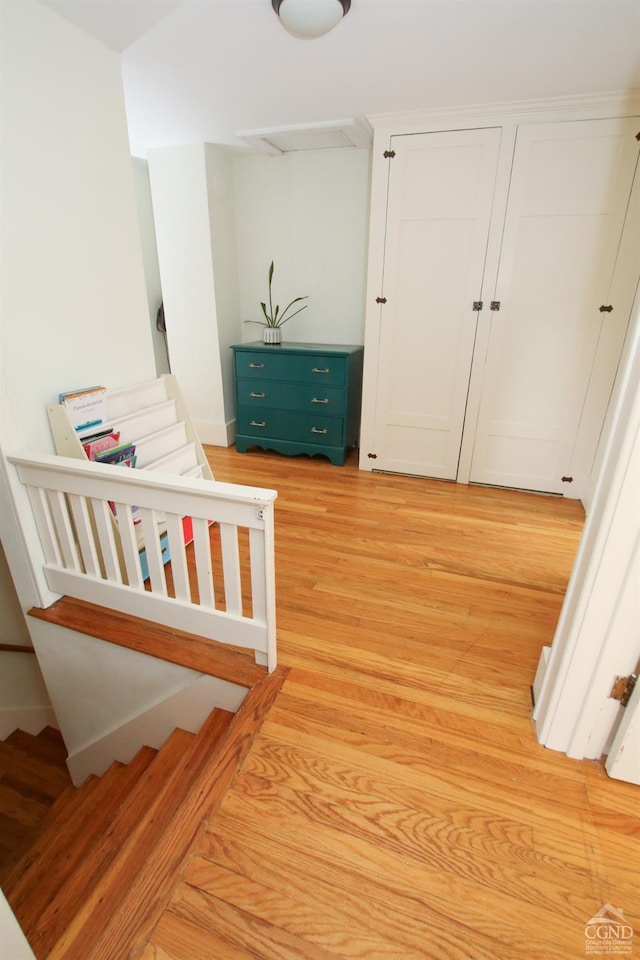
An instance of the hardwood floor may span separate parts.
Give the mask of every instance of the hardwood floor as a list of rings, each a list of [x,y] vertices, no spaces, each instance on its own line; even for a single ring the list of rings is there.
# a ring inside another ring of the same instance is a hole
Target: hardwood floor
[[[583,523],[582,507],[576,502],[530,494],[358,472],[355,454],[342,469],[320,460],[211,448],[206,448],[216,479],[277,488],[276,527],[279,662],[291,670],[225,799],[201,832],[166,908],[140,956],[147,960],[370,958],[480,960],[567,960],[586,956],[584,924],[607,902],[620,909],[636,930],[636,950],[640,950],[640,829],[638,788],[608,779],[600,763],[572,761],[537,744],[531,716],[530,686],[542,646],[551,641]]]

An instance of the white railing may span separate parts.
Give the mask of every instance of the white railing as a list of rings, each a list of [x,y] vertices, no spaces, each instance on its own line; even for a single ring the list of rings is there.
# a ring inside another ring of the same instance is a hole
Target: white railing
[[[272,670],[276,667],[274,521],[276,491],[82,461],[63,456],[9,456],[21,483],[27,487],[44,555],[44,571],[48,586],[55,593],[81,599],[220,642],[254,650],[257,661]],[[185,547],[185,526],[193,540]],[[165,567],[166,551],[171,558]]]

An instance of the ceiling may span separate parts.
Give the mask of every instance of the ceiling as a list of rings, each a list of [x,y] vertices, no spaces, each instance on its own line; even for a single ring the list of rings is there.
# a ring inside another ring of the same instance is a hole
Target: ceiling
[[[640,0],[352,0],[351,11],[328,35],[314,40],[295,39],[281,27],[269,0],[42,0],[46,5],[121,54],[121,58],[132,153],[143,158],[152,147],[199,142],[240,144],[236,131],[362,117],[372,114],[640,88]]]

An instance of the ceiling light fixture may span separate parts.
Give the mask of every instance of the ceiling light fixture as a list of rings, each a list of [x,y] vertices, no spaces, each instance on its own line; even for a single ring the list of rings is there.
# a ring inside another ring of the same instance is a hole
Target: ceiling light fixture
[[[324,35],[337,25],[348,12],[351,5],[351,0],[272,0],[272,6],[285,28],[295,36],[310,38],[314,38]]]

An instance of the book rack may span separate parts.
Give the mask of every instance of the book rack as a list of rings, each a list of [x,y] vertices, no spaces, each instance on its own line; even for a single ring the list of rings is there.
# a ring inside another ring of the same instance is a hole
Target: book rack
[[[107,390],[105,425],[120,433],[120,442],[135,444],[136,469],[154,470],[184,477],[214,478],[195,429],[191,421],[178,384],[173,375],[164,375],[153,380],[117,390]],[[57,455],[88,460],[79,434],[72,424],[66,409],[62,403],[48,405],[48,415]],[[161,522],[157,526],[165,564],[170,558],[166,533]],[[147,579],[148,567],[142,536],[137,535],[143,579]],[[185,543],[191,539],[189,518],[184,518]],[[119,529],[114,515],[113,522],[115,535]]]

